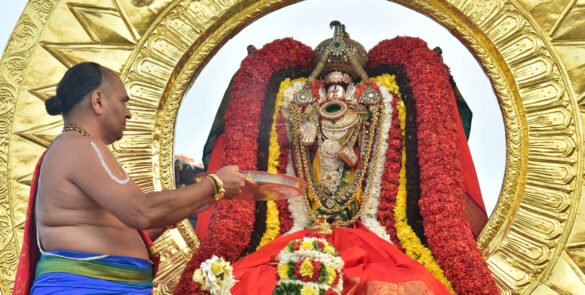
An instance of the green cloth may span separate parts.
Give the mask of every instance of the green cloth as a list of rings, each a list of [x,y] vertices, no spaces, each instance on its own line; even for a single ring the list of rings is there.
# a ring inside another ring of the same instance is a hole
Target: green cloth
[[[36,269],[36,276],[37,278],[44,274],[51,273],[67,273],[86,276],[91,278],[136,284],[146,283],[152,285],[153,277],[152,269],[135,267],[106,262],[99,260],[93,260],[87,261],[83,260],[63,258],[58,256],[43,256],[39,262]]]

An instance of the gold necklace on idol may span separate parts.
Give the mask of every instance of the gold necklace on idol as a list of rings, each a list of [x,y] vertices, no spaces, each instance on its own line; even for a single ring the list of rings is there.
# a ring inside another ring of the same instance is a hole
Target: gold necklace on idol
[[[378,119],[384,111],[384,105],[371,108],[372,113],[371,124],[374,128],[368,132],[363,145],[365,148],[362,154],[363,160],[363,166],[354,180],[353,186],[357,186],[342,204],[338,205],[333,208],[328,208],[321,203],[322,192],[316,183],[314,175],[310,165],[309,154],[300,137],[295,133],[293,133],[293,141],[294,151],[298,169],[297,172],[299,177],[305,179],[308,183],[308,194],[320,210],[326,213],[337,213],[349,207],[352,202],[356,200],[357,192],[361,190],[364,181],[367,177],[366,183],[372,183],[374,174],[369,168],[378,166],[379,158],[381,154],[381,143],[375,139],[377,133],[381,127],[382,120]],[[354,223],[360,217],[364,207],[372,193],[369,185],[369,190],[363,192],[364,194],[360,207],[357,214],[347,221],[334,223],[335,226],[348,226]],[[295,130],[299,130],[301,118],[302,117],[300,108],[295,106],[291,107],[292,115],[291,122]],[[313,211],[313,207],[309,198],[305,198],[305,204],[309,211]],[[371,159],[375,163],[370,163]]]

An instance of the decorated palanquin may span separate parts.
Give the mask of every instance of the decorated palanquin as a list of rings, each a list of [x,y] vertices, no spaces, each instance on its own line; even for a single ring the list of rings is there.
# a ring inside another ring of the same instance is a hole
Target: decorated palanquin
[[[235,75],[218,114],[208,144],[212,147],[207,168],[212,171],[224,165],[237,165],[243,170],[256,170],[293,175],[309,183],[305,195],[286,200],[268,201],[223,200],[199,215],[197,231],[201,244],[182,274],[174,294],[207,294],[211,283],[202,278],[202,269],[215,270],[209,259],[214,255],[230,262],[237,283],[230,290],[234,294],[497,294],[498,290],[474,240],[487,219],[468,147],[452,79],[438,52],[429,49],[424,41],[416,38],[399,37],[381,42],[368,52],[358,43],[349,38],[343,25],[333,21],[334,36],[318,45],[315,50],[293,39],[275,40],[257,51],[252,49]]]

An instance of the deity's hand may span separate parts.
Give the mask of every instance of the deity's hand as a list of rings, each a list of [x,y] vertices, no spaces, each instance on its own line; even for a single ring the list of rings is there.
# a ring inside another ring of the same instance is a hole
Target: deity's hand
[[[305,146],[308,146],[313,145],[316,139],[317,135],[317,125],[316,127],[314,123],[306,122],[301,125],[300,130],[302,141]]]
[[[247,181],[245,175],[240,172],[238,166],[227,166],[223,167],[215,173],[220,179],[223,183],[225,191],[224,198],[231,199],[241,194],[242,190],[246,184]]]

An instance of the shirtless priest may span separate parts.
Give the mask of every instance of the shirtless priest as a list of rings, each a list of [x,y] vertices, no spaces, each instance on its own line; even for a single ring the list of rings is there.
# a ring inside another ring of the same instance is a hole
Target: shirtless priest
[[[152,290],[153,268],[146,245],[148,238],[142,234],[141,229],[149,229],[174,224],[196,211],[208,206],[222,197],[231,198],[238,195],[245,184],[247,179],[233,166],[225,167],[196,184],[171,191],[143,193],[116,161],[107,146],[122,138],[126,123],[132,116],[126,104],[130,99],[120,78],[113,72],[95,63],[82,63],[74,66],[67,71],[57,87],[57,95],[45,101],[47,112],[51,115],[63,114],[64,130],[53,142],[37,165],[31,191],[25,235],[13,294],[150,294]]]

